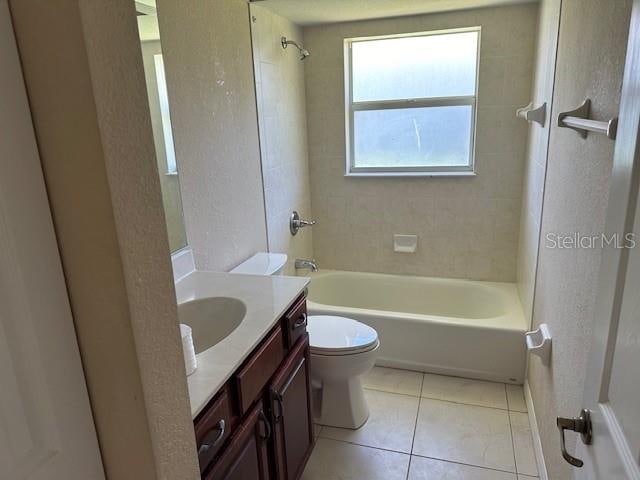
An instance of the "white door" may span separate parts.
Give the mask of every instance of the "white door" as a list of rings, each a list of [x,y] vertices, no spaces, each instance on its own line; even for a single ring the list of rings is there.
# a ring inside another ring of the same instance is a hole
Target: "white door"
[[[574,453],[575,433],[565,431],[569,452],[574,458],[566,458],[575,464],[574,479],[608,480],[627,479],[640,480],[640,212],[640,199],[638,192],[640,171],[640,0],[634,0],[621,100],[619,128],[616,143],[605,235],[618,234],[622,239],[626,233],[635,232],[635,247],[622,249],[606,248],[603,253],[600,273],[593,343],[590,355],[582,406],[576,406],[576,410],[582,408],[590,411],[592,440],[585,442],[578,441]],[[578,422],[577,427],[586,427],[586,422]],[[564,412],[571,415],[579,412]]]
[[[16,47],[7,1],[0,0],[0,480],[104,480],[104,475],[62,270]]]

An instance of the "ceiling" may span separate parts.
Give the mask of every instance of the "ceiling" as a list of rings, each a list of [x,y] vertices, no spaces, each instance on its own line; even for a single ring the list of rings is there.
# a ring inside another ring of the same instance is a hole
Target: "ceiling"
[[[258,4],[300,25],[309,25],[381,18],[405,16],[459,10],[465,9],[532,2],[538,0],[257,0]]]

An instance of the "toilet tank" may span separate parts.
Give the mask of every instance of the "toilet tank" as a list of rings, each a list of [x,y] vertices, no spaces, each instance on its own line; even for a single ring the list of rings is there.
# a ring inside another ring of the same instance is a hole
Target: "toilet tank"
[[[276,275],[282,275],[287,261],[287,254],[275,253],[259,252],[230,271],[230,273],[235,273],[267,276]]]

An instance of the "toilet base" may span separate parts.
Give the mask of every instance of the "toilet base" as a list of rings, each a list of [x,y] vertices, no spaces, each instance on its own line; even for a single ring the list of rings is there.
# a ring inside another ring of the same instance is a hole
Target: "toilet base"
[[[369,416],[369,408],[364,395],[363,387],[359,376],[344,381],[324,382],[317,397],[318,401],[315,421],[322,425],[342,428],[357,429],[361,427],[367,420]]]

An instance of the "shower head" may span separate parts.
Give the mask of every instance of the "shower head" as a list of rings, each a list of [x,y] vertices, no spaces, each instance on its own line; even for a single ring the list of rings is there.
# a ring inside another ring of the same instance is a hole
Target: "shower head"
[[[304,48],[296,42],[292,40],[287,40],[285,36],[281,37],[281,44],[284,50],[285,49],[290,45],[292,45],[296,47],[299,53],[299,58],[300,60],[304,60],[311,54],[308,50]]]

